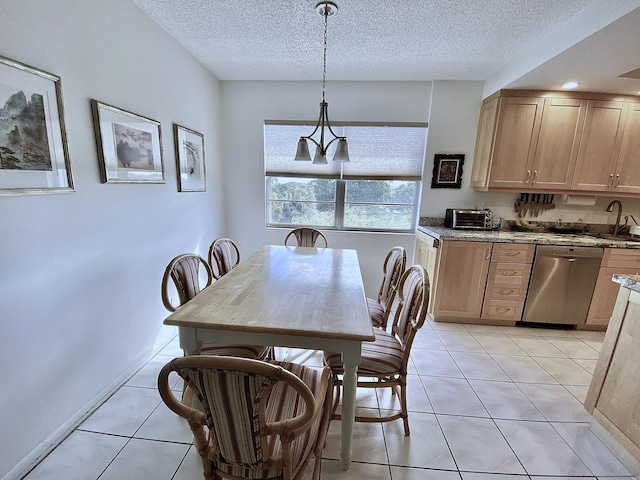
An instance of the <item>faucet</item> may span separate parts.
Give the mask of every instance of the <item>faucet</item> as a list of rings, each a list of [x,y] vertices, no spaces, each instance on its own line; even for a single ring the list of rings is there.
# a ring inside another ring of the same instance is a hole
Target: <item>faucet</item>
[[[606,208],[605,212],[613,212],[613,208],[615,204],[618,207],[617,212],[617,216],[616,221],[613,232],[613,235],[617,235],[619,233],[620,227],[620,220],[622,208],[621,202],[618,200],[612,200]]]

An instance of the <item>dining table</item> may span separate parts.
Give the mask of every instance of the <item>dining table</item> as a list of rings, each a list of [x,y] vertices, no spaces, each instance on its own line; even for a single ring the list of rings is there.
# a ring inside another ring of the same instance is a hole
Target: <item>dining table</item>
[[[347,470],[350,466],[357,383],[357,368],[361,362],[361,343],[375,340],[356,251],[351,249],[321,248],[265,245],[165,319],[164,324],[178,327],[179,342],[186,355],[198,354],[198,343],[204,341],[286,347],[340,352],[344,368],[341,422],[341,441],[340,460],[342,469]]]

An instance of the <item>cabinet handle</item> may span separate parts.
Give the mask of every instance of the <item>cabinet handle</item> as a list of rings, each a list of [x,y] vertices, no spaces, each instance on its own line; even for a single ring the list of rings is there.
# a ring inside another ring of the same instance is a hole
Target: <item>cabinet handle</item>
[[[618,174],[620,173],[616,174],[616,189],[619,186],[620,182],[620,174]]]
[[[531,180],[531,170],[527,170],[527,176],[525,182],[527,184],[529,184]]]
[[[537,178],[538,174],[537,169],[534,169],[533,174],[533,179],[532,184],[536,184],[537,180]]]
[[[517,251],[507,251],[503,253],[505,254],[503,255],[508,256],[516,256],[521,254],[523,252]]]
[[[497,313],[508,313],[510,310],[510,308],[504,307],[497,307],[496,310]]]
[[[518,272],[516,271],[501,271],[502,275],[508,276],[512,276],[517,275]]]
[[[513,289],[500,289],[499,292],[500,294],[505,295],[509,295],[515,292],[514,291]]]
[[[613,188],[614,186],[614,175],[612,172],[610,175],[609,183],[608,181],[608,186],[609,188]]]

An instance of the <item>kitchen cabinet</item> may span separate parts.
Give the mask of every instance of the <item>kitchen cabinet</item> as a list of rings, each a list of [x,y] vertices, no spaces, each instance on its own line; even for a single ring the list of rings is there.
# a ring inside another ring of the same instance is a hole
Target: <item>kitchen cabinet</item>
[[[640,193],[640,122],[640,103],[634,103],[615,101],[588,101],[584,130],[571,189],[581,191],[620,193]]]
[[[635,288],[622,286],[619,291],[610,325],[606,333],[601,350],[585,401],[585,409],[592,414],[591,430],[637,475],[640,461],[640,384],[637,380],[637,373],[640,366],[640,292]]]
[[[433,294],[434,305],[433,314],[435,319],[445,321],[449,318],[462,319],[479,319],[481,315],[485,290],[491,255],[492,243],[484,242],[450,241],[442,242],[436,282]]]
[[[499,99],[498,119],[495,134],[494,146],[490,162],[486,165],[490,168],[489,187],[496,188],[507,188],[526,189],[532,178],[532,163],[542,110],[543,99],[532,97],[507,97]]]
[[[439,241],[419,231],[416,234],[416,242],[414,262],[423,266],[425,269],[429,277],[430,287],[430,296],[428,308],[428,313],[433,314],[434,306],[433,298],[435,291],[435,287],[437,279],[437,267],[440,251],[438,247]]]
[[[640,274],[640,250],[626,249],[605,249],[594,290],[585,325],[579,327],[586,329],[597,329],[602,330],[606,329],[609,323],[620,287],[620,285],[612,281],[612,275],[617,274],[636,275]]]
[[[535,246],[531,244],[500,244],[496,243],[493,246],[487,284],[481,317],[483,319],[492,319],[512,324],[521,319],[535,250]]]
[[[640,194],[640,103],[629,103],[617,164],[613,190],[616,194],[621,193],[627,193]]]
[[[555,92],[503,90],[485,100],[481,109],[470,186],[478,191],[499,190],[523,191],[588,192],[606,192],[627,195],[640,194],[640,103],[636,97],[617,97],[606,94],[579,92]]]

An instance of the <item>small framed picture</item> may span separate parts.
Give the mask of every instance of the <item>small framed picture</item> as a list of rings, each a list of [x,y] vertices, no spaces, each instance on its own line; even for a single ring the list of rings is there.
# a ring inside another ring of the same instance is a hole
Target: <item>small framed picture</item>
[[[164,165],[162,156],[160,123],[154,120],[93,100],[92,106],[97,147],[101,170],[102,182],[107,183],[165,183]]]
[[[431,188],[461,188],[461,180],[465,154],[435,154],[434,159],[433,175]]]
[[[197,192],[206,191],[205,161],[204,152],[204,138],[202,134],[179,125],[174,124],[174,132],[176,155],[178,178],[178,190],[181,192]]]
[[[65,130],[60,77],[0,56],[0,195],[14,195],[60,193],[74,191]]]

